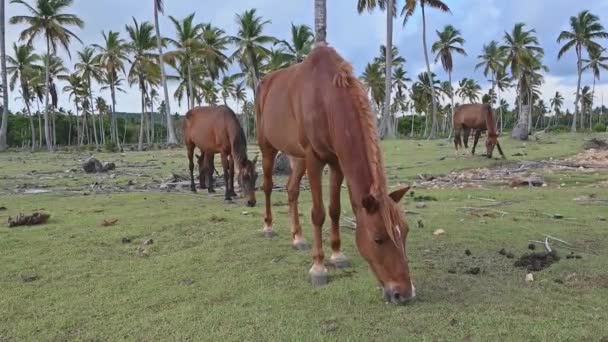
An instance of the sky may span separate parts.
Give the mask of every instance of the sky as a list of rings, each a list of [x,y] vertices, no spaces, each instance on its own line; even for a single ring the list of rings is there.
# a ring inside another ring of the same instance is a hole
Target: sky
[[[477,79],[486,93],[490,85],[481,69],[474,70],[483,46],[493,39],[502,42],[505,31],[510,31],[517,22],[524,22],[529,29],[535,29],[541,45],[545,50],[544,63],[551,69],[545,75],[545,83],[542,88],[543,98],[547,104],[557,90],[565,97],[565,107],[572,110],[577,79],[575,53],[571,52],[558,61],[557,56],[560,46],[556,41],[560,32],[568,28],[569,17],[586,9],[599,16],[603,25],[608,27],[608,0],[444,0],[451,10],[451,14],[442,13],[432,9],[427,10],[427,38],[429,47],[437,38],[436,30],[440,30],[446,25],[451,24],[461,31],[466,41],[465,46],[468,56],[454,56],[453,83],[465,77]],[[259,14],[271,22],[266,28],[265,34],[288,40],[292,23],[313,26],[313,0],[165,0],[165,13],[180,19],[195,11],[198,22],[209,22],[223,29],[230,35],[236,34],[235,15],[248,9],[256,8]],[[328,20],[327,41],[353,64],[358,75],[362,72],[366,64],[379,54],[379,46],[384,43],[386,35],[385,13],[379,12],[357,14],[355,0],[327,0]],[[122,36],[126,38],[125,25],[131,23],[134,16],[138,21],[153,20],[152,0],[75,0],[69,12],[76,14],[85,21],[85,29],[75,31],[85,45],[101,43],[103,31],[120,31]],[[394,43],[406,60],[406,69],[412,79],[425,70],[420,11],[404,27],[400,18],[395,20]],[[135,87],[126,89],[127,93],[117,95],[117,111],[140,112],[139,90]],[[12,42],[18,42],[19,34],[25,26],[7,25],[7,54],[13,55]],[[608,103],[608,71],[596,86],[596,104],[601,104],[605,95]],[[162,35],[174,37],[175,31],[170,21],[165,17],[160,21]],[[23,6],[7,2],[6,17],[25,14]],[[19,110],[24,106],[14,91],[10,96],[10,109]],[[442,81],[448,79],[438,62],[430,66]],[[74,109],[67,96],[60,96],[60,107]],[[180,108],[171,95],[172,112],[185,113],[184,103]],[[582,79],[582,85],[591,85],[594,78],[588,72]],[[69,60],[64,50],[58,53],[63,57],[70,70],[76,60]],[[510,91],[502,96],[512,105],[515,97],[514,92]],[[71,46],[72,55],[84,47],[76,41]],[[35,48],[41,53],[44,48],[43,41],[35,41]],[[96,86],[95,96],[103,96],[109,99],[109,94],[101,92]],[[170,83],[169,90],[172,95],[176,85]],[[399,9],[404,1],[398,0]]]

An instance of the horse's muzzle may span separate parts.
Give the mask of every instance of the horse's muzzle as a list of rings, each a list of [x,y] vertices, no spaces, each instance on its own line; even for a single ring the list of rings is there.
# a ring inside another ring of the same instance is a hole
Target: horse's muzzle
[[[390,302],[397,305],[404,305],[414,300],[416,296],[414,287],[412,286],[411,293],[403,293],[393,288],[383,288],[383,294],[385,301]]]
[[[253,200],[248,200],[247,202],[247,206],[250,207],[255,207],[256,203],[256,201],[255,200],[251,201]]]

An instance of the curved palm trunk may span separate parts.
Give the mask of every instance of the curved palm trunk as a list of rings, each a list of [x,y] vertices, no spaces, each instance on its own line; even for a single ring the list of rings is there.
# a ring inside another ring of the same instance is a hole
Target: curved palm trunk
[[[595,93],[596,80],[595,75],[593,79],[592,98],[591,105],[591,109],[589,113],[589,128],[592,132],[593,130],[593,112],[594,104],[593,106]]]
[[[8,88],[6,60],[5,31],[5,4],[4,0],[0,0],[0,63],[2,83],[3,84],[2,91],[3,98],[2,109],[3,109],[0,127],[0,151],[3,151],[7,149],[7,140],[8,118]]]
[[[176,145],[177,141],[171,115],[170,103],[167,82],[165,71],[165,68],[163,60],[163,54],[159,24],[158,8],[154,2],[155,29],[156,29],[157,46],[159,53],[159,63],[161,74],[161,80],[163,87],[164,98],[166,115],[167,143],[169,145]]]
[[[111,83],[110,87],[111,93],[112,109],[110,115],[110,122],[111,126],[110,130],[111,140],[115,142],[117,145],[119,151],[121,147],[119,136],[116,117],[115,112],[116,114],[116,99],[115,95],[114,80],[112,76],[111,79]]]
[[[578,75],[576,96],[575,99],[575,110],[572,121],[571,132],[576,132],[577,128],[576,125],[579,112],[580,93],[582,73],[582,48],[578,43],[576,47],[577,59],[577,69]]]
[[[392,78],[392,60],[393,20],[393,0],[387,0],[387,18],[386,39],[385,84],[385,98],[382,119],[380,127],[380,138],[394,138],[395,134],[394,125],[391,121],[391,112]]]
[[[434,87],[434,82],[430,68],[426,38],[426,26],[425,7],[423,3],[421,3],[421,7],[423,23],[423,46],[426,65],[427,69],[427,73],[429,77],[430,82],[430,86],[432,106],[432,120],[431,131],[428,137],[430,140],[436,137],[438,123],[437,122],[437,106]]]
[[[327,25],[327,19],[326,0],[315,0],[314,5],[315,32],[315,42],[320,43],[326,43]]]

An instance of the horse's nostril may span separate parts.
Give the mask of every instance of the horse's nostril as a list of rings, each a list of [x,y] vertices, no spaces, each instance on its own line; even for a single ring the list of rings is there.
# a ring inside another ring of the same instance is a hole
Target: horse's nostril
[[[401,297],[400,293],[396,292],[393,294],[394,299],[398,301],[402,298]]]

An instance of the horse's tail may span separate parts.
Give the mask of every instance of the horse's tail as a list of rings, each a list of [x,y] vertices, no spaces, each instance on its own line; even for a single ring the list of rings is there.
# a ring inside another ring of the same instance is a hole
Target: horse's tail
[[[186,144],[188,143],[189,135],[189,129],[192,123],[193,115],[194,115],[191,109],[186,114],[184,119],[182,122],[183,139],[183,143]]]

